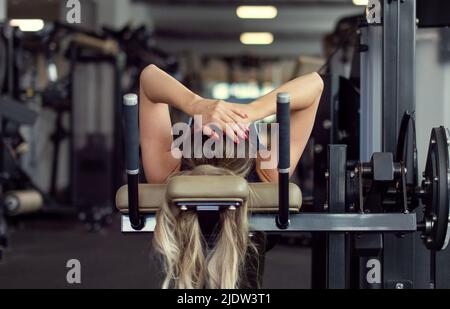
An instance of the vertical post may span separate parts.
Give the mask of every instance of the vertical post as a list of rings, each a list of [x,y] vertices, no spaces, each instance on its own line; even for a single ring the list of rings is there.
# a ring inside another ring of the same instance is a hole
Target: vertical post
[[[382,151],[395,153],[397,142],[397,138],[403,114],[408,110],[411,114],[415,109],[415,58],[416,36],[416,0],[385,0],[383,8],[384,9],[383,40],[383,112],[383,147]]]
[[[397,138],[402,118],[405,111],[413,112],[415,108],[415,58],[416,36],[416,0],[384,0],[383,5],[383,100],[382,151],[396,153]],[[424,267],[416,268],[413,257],[419,258],[418,253],[425,249],[415,248],[414,241],[415,234],[408,234],[401,238],[395,235],[385,233],[383,238],[383,288],[412,288],[418,284],[417,276],[413,272],[423,272]],[[423,265],[417,261],[416,265]]]
[[[138,190],[139,174],[139,119],[138,100],[138,96],[134,94],[128,94],[124,96],[125,133],[126,147],[126,169],[128,177],[128,188],[129,210],[130,221],[133,229],[141,231],[144,226],[144,222],[139,213],[139,194]]]
[[[277,96],[277,121],[279,125],[278,165],[279,181],[279,214],[276,220],[277,227],[283,230],[288,229],[290,224],[289,217],[289,182],[290,160],[290,95],[287,93],[279,93]]]
[[[361,29],[361,44],[369,46],[367,52],[361,52],[361,85],[360,129],[360,160],[364,162],[370,161],[371,157],[374,152],[380,152],[382,148],[382,81],[382,52],[382,29],[381,25],[375,24],[368,24],[368,26]]]
[[[7,245],[7,226],[6,221],[4,218],[3,209],[3,205],[0,205],[0,262],[2,259],[3,250]],[[3,160],[4,162],[4,148],[2,144],[2,140],[3,120],[0,112],[0,196],[4,195],[3,194],[3,187],[2,183],[5,179],[2,179],[4,171]],[[0,0],[0,21],[3,22],[7,19],[7,0]]]
[[[111,184],[112,186],[112,192],[116,192],[122,184],[121,179],[123,170],[124,154],[124,143],[123,145],[124,137],[124,133],[121,129],[122,117],[122,108],[121,96],[123,95],[121,85],[121,72],[123,72],[123,64],[126,60],[126,56],[120,51],[119,54],[115,56],[113,63],[114,75],[114,104],[113,113],[114,117],[113,124],[113,134],[114,138],[112,160],[112,164],[113,176],[114,178]],[[120,169],[115,167],[118,162],[121,162]]]
[[[76,119],[74,102],[76,97],[75,80],[75,75],[77,67],[77,59],[79,51],[78,48],[70,48],[70,70],[69,76],[70,84],[68,96],[70,104],[69,105],[69,129],[69,135],[70,133],[69,142],[69,185],[70,203],[75,204],[75,201],[77,201],[77,193],[76,195],[78,185],[76,179],[76,167],[75,161],[76,157],[75,153],[76,149],[76,144],[75,140],[76,136],[75,129]]]
[[[345,213],[346,202],[345,198],[346,194],[346,173],[347,151],[345,145],[329,145],[328,152],[329,175],[328,186],[328,204],[330,213]],[[332,289],[344,289],[348,287],[348,279],[347,254],[346,237],[345,233],[329,233],[328,238],[327,263],[327,288]]]
[[[3,205],[0,205],[0,261],[2,260],[3,250],[7,245],[7,226],[3,211]],[[4,168],[3,164],[4,160],[4,148],[2,142],[3,122],[3,118],[0,112],[0,196],[3,196],[3,183],[4,179],[1,179],[5,176],[3,174],[4,172]],[[3,22],[7,19],[7,0],[0,0],[0,21]],[[6,44],[5,47],[10,46]],[[5,78],[6,81],[6,75]]]
[[[4,22],[6,20],[7,16],[7,7],[8,5],[7,0],[0,0],[0,22]]]

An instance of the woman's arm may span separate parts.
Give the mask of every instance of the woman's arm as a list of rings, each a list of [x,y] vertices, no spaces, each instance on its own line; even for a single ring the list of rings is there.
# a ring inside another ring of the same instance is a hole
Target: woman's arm
[[[164,183],[168,177],[180,168],[180,161],[172,156],[171,148],[173,143],[172,130],[168,106],[174,107],[191,116],[197,115],[202,116],[203,124],[202,130],[206,135],[219,138],[218,134],[209,124],[214,123],[224,128],[226,124],[230,124],[234,131],[227,133],[229,137],[238,142],[237,136],[245,139],[247,129],[243,124],[247,115],[241,112],[241,106],[216,100],[206,100],[191,91],[169,75],[155,66],[150,64],[142,73],[140,80],[140,126],[142,154],[145,173],[148,181],[152,183]]]
[[[192,101],[196,99],[196,95],[183,86],[170,76],[161,71],[154,65],[148,67],[142,72],[140,80],[140,126],[142,157],[144,169],[147,180],[151,183],[164,183],[171,174],[179,169],[180,161],[172,156],[171,149],[173,141],[172,132],[172,126],[170,118],[168,103],[183,110],[187,111]]]
[[[275,90],[251,103],[249,105],[251,112],[249,112],[250,120],[253,121],[260,120],[272,115],[276,114],[277,103],[277,94],[283,92],[289,93],[291,100],[291,111],[296,112],[294,111],[304,110],[312,106],[317,99],[322,93],[324,85],[322,79],[318,73],[312,73],[297,78],[288,82]]]
[[[179,82],[174,78],[154,65],[149,65],[141,74],[141,90],[147,99],[155,103],[163,103],[176,108],[184,112],[189,115],[195,114],[195,107],[197,102],[203,98],[194,93]]]
[[[281,92],[286,92],[290,94],[291,98],[291,165],[291,176],[295,169],[303,153],[311,134],[315,121],[317,111],[323,90],[324,86],[323,81],[319,74],[312,73],[293,80],[289,82],[265,96],[257,100],[249,105],[248,113],[251,121],[259,120],[276,113],[276,106],[277,94]],[[275,182],[278,178],[278,173],[276,169],[270,170],[263,170],[258,167],[258,172],[263,179],[270,182]],[[260,166],[260,158],[257,166]]]

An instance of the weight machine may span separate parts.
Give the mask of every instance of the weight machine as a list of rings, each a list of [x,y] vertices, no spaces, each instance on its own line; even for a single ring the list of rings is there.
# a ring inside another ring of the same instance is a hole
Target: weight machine
[[[312,232],[325,234],[325,241],[318,255],[323,256],[313,268],[313,288],[394,288],[398,289],[423,287],[434,288],[442,287],[437,275],[436,255],[447,247],[449,241],[450,173],[449,157],[450,145],[450,131],[444,127],[434,128],[431,133],[426,167],[421,184],[418,180],[414,117],[415,54],[416,0],[391,1],[369,1],[366,24],[362,30],[361,43],[367,46],[361,56],[362,91],[361,96],[361,161],[348,161],[346,145],[328,145],[327,198],[319,213],[298,213],[301,198],[295,185],[289,184],[289,120],[289,95],[278,94],[277,121],[280,127],[279,150],[279,184],[266,184],[266,200],[254,206],[249,221],[253,230],[269,233]],[[163,199],[168,198],[183,210],[195,208],[198,213],[217,213],[224,208],[237,207],[245,200],[242,187],[227,183],[227,192],[215,192],[206,196],[207,188],[203,186],[201,192],[183,184],[183,176],[179,177],[177,185],[170,183],[166,186],[139,185],[139,141],[137,95],[127,95],[125,99],[124,109],[126,122],[128,186],[121,188],[117,194],[116,205],[122,213],[122,232],[153,232],[156,224],[155,214]],[[417,251],[429,249],[429,254],[423,254],[418,258]],[[416,246],[416,236],[420,236],[423,245]],[[417,274],[423,269],[429,269],[428,274]],[[271,193],[277,193],[276,199]]]

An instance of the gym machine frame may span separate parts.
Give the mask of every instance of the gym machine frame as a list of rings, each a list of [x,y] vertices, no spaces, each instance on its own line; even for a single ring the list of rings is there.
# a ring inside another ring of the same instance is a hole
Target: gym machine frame
[[[407,112],[401,121],[400,113],[414,109],[412,89],[404,87],[407,77],[414,79],[414,64],[406,70],[402,70],[414,60],[414,52],[405,59],[398,54],[406,48],[408,39],[415,38],[414,31],[407,30],[409,25],[400,22],[400,16],[407,13],[409,17],[415,16],[415,0],[396,1],[385,0],[383,8],[385,14],[384,47],[384,112],[383,132],[384,152],[374,153],[371,162],[347,162],[346,145],[328,145],[327,199],[323,213],[289,214],[289,134],[290,130],[289,115],[289,95],[282,93],[278,95],[277,110],[277,121],[280,127],[279,150],[279,207],[278,216],[268,215],[252,215],[249,219],[252,229],[269,233],[302,232],[327,232],[325,283],[325,288],[413,288],[413,281],[385,282],[386,270],[378,265],[389,259],[399,261],[393,256],[384,256],[384,261],[380,258],[387,244],[395,244],[395,238],[401,239],[420,231],[426,247],[433,253],[446,247],[448,243],[449,201],[450,182],[449,153],[450,131],[442,127],[433,129],[428,154],[428,160],[423,182],[420,186],[407,181],[407,176],[414,175],[416,171],[408,171],[411,154],[415,160],[415,144],[410,145],[408,137],[414,124],[412,118]],[[129,206],[128,215],[122,215],[122,232],[153,232],[156,224],[155,215],[142,215],[139,211],[138,199],[139,165],[139,139],[137,95],[126,95],[124,106],[126,130],[127,163]],[[220,205],[197,205],[197,211],[219,211]],[[419,221],[415,212],[421,202],[425,205],[423,220]],[[389,25],[398,30],[395,35],[386,29]],[[393,133],[400,131],[398,142]],[[355,263],[359,264],[358,268],[350,268]],[[388,44],[395,42],[394,49]],[[430,282],[434,281],[431,273]],[[409,37],[402,32],[410,33]]]
[[[328,151],[329,169],[327,173],[328,183],[328,195],[324,213],[310,214],[289,214],[289,136],[289,98],[287,94],[279,94],[277,115],[280,128],[279,148],[280,152],[279,169],[279,207],[278,216],[268,215],[252,215],[249,220],[252,229],[269,233],[290,232],[330,232],[327,251],[327,288],[348,288],[348,238],[349,234],[382,233],[412,233],[419,230],[423,231],[426,244],[429,248],[441,249],[447,236],[449,171],[448,164],[448,141],[450,133],[442,128],[434,129],[429,154],[429,166],[425,173],[426,179],[421,187],[406,187],[406,169],[403,162],[395,162],[392,153],[376,153],[370,163],[351,164],[346,161],[346,145],[330,145]],[[128,215],[122,215],[122,232],[153,232],[156,224],[155,215],[142,215],[139,210],[138,200],[139,158],[139,139],[137,95],[126,95],[125,102],[128,188],[129,196],[129,208]],[[417,205],[417,199],[422,199],[428,206],[424,221],[418,222],[416,214],[410,211],[412,205]],[[204,205],[194,205],[199,213],[220,211],[222,205],[208,203]],[[370,213],[364,207],[365,203],[374,199],[380,203],[380,213]],[[364,180],[369,180],[373,183],[368,190],[364,190]],[[393,212],[385,212],[381,207],[382,202],[390,207]],[[386,199],[376,199],[382,195],[387,195]],[[437,177],[439,181],[428,182]],[[401,211],[394,212],[399,206]],[[409,191],[411,198],[406,197]],[[358,205],[357,209],[352,205]]]

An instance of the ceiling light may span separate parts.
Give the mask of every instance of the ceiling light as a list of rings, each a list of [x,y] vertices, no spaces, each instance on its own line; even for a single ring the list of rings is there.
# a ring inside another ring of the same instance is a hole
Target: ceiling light
[[[370,0],[353,0],[353,4],[356,5],[363,6],[367,6],[369,1]]]
[[[249,45],[269,45],[273,43],[274,39],[274,37],[272,33],[266,32],[246,32],[248,33],[243,33],[240,38],[242,44]]]
[[[236,11],[236,13],[239,18],[246,19],[273,19],[277,17],[278,13],[278,11],[276,7],[272,6],[239,6]]]
[[[20,30],[24,32],[36,32],[42,30],[44,27],[44,21],[40,19],[12,19],[10,22],[10,26],[15,27],[19,27]]]

